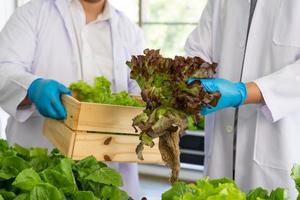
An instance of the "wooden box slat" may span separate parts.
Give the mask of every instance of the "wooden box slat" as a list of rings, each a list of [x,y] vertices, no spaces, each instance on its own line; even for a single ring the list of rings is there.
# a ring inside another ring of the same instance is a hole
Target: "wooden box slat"
[[[70,96],[64,95],[62,98],[62,100],[67,112],[67,119],[63,122],[73,130],[86,131],[107,132],[114,133],[137,134],[132,126],[132,119],[143,111],[143,108],[141,108],[126,106],[110,105],[93,103],[81,102]]]
[[[76,141],[74,145],[73,158],[78,159],[91,155],[95,156],[97,160],[101,160],[119,162],[127,162],[150,163],[160,163],[162,162],[158,147],[158,140],[155,140],[156,145],[152,148],[145,146],[143,153],[144,161],[138,160],[135,151],[136,147],[139,143],[139,137],[131,135],[122,135],[86,133],[82,132],[76,134]]]
[[[62,122],[54,120],[48,119],[46,119],[44,123],[43,133],[53,146],[54,146],[58,149],[65,155],[69,157],[71,157],[73,153],[74,144],[75,140],[75,132],[74,132],[66,127]]]
[[[163,163],[158,147],[158,139],[154,140],[155,146],[152,148],[145,146],[143,153],[144,157],[144,161],[138,160],[135,151],[136,147],[139,143],[139,136],[133,134],[123,135],[125,134],[98,133],[86,131],[74,131],[69,128],[63,123],[59,121],[48,119],[46,119],[44,126],[44,135],[48,138],[51,143],[66,155],[71,158],[75,160],[79,160],[91,155],[95,156],[97,160],[102,161],[125,162],[144,163],[161,164]]]

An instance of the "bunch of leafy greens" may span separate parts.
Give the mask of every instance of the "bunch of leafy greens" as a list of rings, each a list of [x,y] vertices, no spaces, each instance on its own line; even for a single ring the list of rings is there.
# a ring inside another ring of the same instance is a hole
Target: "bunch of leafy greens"
[[[177,56],[173,59],[163,57],[159,54],[159,50],[150,50],[146,49],[144,52],[145,55],[133,56],[130,62],[126,63],[131,69],[131,78],[136,80],[142,90],[141,94],[142,98],[146,103],[146,108],[143,113],[133,119],[133,126],[137,127],[141,130],[140,137],[141,142],[137,147],[136,152],[139,159],[143,159],[142,151],[145,145],[152,147],[154,144],[152,140],[154,138],[159,137],[159,148],[163,159],[167,166],[171,167],[172,173],[170,181],[174,183],[177,179],[180,167],[179,153],[179,142],[180,136],[187,127],[188,117],[192,116],[197,123],[200,119],[199,112],[203,106],[215,106],[220,98],[220,92],[207,93],[200,83],[195,82],[191,85],[185,84],[189,78],[213,78],[216,68],[215,64],[210,65],[199,57],[189,58]]]
[[[41,148],[25,148],[18,145],[10,147],[5,140],[0,140],[0,199],[11,200],[95,200],[99,199],[104,200],[129,200],[127,193],[118,188],[123,185],[122,179],[119,173],[113,169],[108,167],[103,162],[98,162],[95,158],[91,156],[79,161],[74,161],[64,156],[55,148],[48,156],[47,149]]]
[[[107,104],[118,105],[130,106],[139,107],[143,107],[144,105],[142,102],[132,97],[126,92],[125,91],[118,93],[112,94],[111,89],[111,84],[106,78],[102,76],[103,77],[96,77],[94,81],[94,85],[92,86],[82,80],[80,80],[70,85],[69,88],[72,92],[75,98],[83,102],[90,102]]]
[[[213,180],[208,180],[210,179],[206,177],[200,180],[199,180],[194,184],[187,184],[180,182],[175,183],[171,189],[162,194],[162,200],[291,200],[288,196],[288,191],[282,188],[278,188],[274,190],[270,193],[266,190],[260,187],[256,189],[250,191],[247,195],[241,191],[233,181],[229,179],[225,178]]]

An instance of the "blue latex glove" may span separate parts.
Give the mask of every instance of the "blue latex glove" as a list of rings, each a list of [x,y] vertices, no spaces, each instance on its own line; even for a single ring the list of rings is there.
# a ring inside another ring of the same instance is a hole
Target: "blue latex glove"
[[[247,97],[247,93],[246,86],[243,82],[234,83],[228,80],[222,79],[202,79],[190,78],[187,83],[190,84],[194,81],[197,80],[201,82],[206,91],[211,92],[219,91],[221,93],[221,97],[216,107],[206,107],[201,110],[201,114],[204,115],[229,107],[237,107],[243,104]]]
[[[62,104],[60,97],[62,94],[66,94],[70,95],[72,93],[65,86],[54,80],[38,79],[37,79],[33,81],[29,87],[28,91],[28,95],[29,99],[33,102],[38,110],[43,116],[55,119],[65,119],[67,114]]]

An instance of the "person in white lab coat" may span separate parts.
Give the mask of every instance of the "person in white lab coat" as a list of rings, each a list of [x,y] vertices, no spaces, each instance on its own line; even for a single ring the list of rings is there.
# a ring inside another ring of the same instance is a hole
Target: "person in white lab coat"
[[[53,148],[47,140],[42,135],[43,116],[59,119],[66,118],[66,113],[60,100],[60,94],[70,94],[65,86],[80,79],[92,83],[95,76],[104,76],[112,82],[112,92],[127,91],[132,94],[138,94],[140,90],[135,82],[129,78],[130,71],[125,62],[130,59],[131,55],[143,53],[143,36],[141,30],[122,13],[114,8],[105,0],[32,0],[27,4],[17,9],[4,28],[0,35],[0,106],[10,114],[6,131],[8,142],[17,143],[24,146],[41,146]],[[115,166],[123,176],[126,191],[136,200],[139,186],[137,168],[137,164],[115,164]]]
[[[299,129],[300,117],[300,23],[300,1],[296,0],[285,1],[281,0],[264,1],[260,0],[209,0],[199,24],[186,41],[185,49],[188,55],[200,57],[211,63],[218,63],[217,76],[215,80],[201,80],[206,90],[211,91],[219,90],[222,96],[216,108],[204,108],[201,112],[206,115],[205,166],[205,174],[214,178],[226,176],[235,179],[239,186],[246,191],[252,188],[260,186],[271,189],[279,186],[289,188],[292,199],[296,199],[296,192],[294,183],[290,176],[290,171],[294,163],[300,163],[300,133]],[[196,79],[190,79],[190,83]]]

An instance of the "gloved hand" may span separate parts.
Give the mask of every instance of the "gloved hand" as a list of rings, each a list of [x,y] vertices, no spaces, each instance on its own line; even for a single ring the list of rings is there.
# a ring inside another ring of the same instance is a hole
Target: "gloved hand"
[[[204,115],[229,107],[237,107],[243,104],[245,101],[247,97],[247,91],[246,86],[243,82],[234,83],[228,80],[222,79],[204,79],[190,78],[187,83],[190,84],[195,81],[197,80],[201,82],[206,91],[211,92],[219,91],[221,93],[221,97],[216,107],[206,107],[201,110],[201,114]]]
[[[50,80],[42,79],[40,78],[33,81],[29,87],[28,91],[28,95],[29,99],[33,102],[38,110],[43,116],[55,119],[65,119],[67,114],[63,106],[60,98],[61,94],[66,94],[70,95],[72,93],[65,86],[54,80]]]

